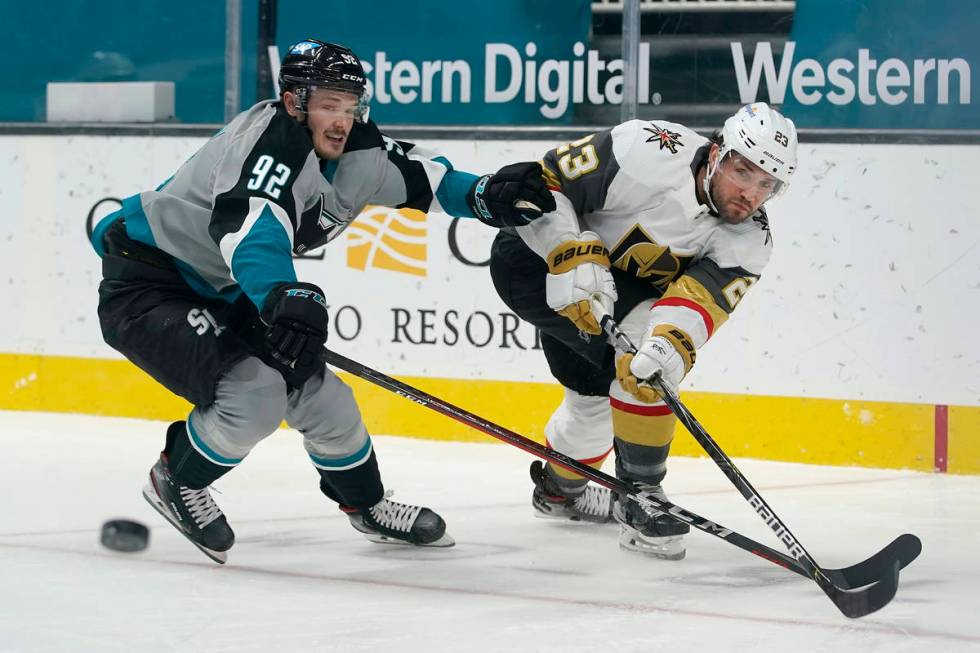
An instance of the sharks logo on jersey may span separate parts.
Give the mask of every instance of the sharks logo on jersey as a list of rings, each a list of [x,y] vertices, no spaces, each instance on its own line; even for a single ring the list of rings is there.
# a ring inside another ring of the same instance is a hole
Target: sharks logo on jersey
[[[386,135],[382,135],[382,137],[385,147],[389,151],[394,152],[401,156],[405,155],[404,151],[400,144],[395,140],[391,138]]]
[[[311,210],[304,213],[304,218],[306,214],[314,215],[318,215],[317,224],[322,230],[327,231],[338,225],[345,224],[351,220],[345,219],[338,216],[326,209],[325,197],[321,193],[318,206]]]
[[[318,248],[331,241],[346,229],[352,219],[346,220],[327,209],[324,195],[321,193],[318,202],[309,209],[303,211],[299,228],[296,233],[295,242],[295,253],[301,254]]]

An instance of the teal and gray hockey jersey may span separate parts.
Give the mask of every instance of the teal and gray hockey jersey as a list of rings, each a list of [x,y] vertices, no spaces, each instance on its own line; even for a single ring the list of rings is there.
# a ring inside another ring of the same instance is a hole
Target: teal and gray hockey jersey
[[[244,292],[261,311],[268,293],[279,284],[297,281],[292,256],[320,247],[338,236],[368,204],[444,212],[460,217],[473,217],[464,198],[476,176],[453,168],[446,158],[427,154],[412,144],[395,141],[382,134],[374,123],[355,123],[342,156],[334,162],[317,158],[309,131],[286,113],[277,100],[258,103],[235,118],[180,167],[176,174],[156,189],[125,198],[121,209],[101,220],[91,235],[96,252],[104,256],[102,238],[111,223],[123,217],[128,237],[168,253],[191,288],[204,297],[234,301]]]

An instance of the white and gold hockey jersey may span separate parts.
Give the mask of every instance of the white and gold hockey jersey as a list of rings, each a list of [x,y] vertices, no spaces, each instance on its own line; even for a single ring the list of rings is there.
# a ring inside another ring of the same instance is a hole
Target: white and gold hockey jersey
[[[709,207],[699,202],[695,189],[695,172],[706,161],[710,141],[684,126],[672,122],[632,120],[549,151],[542,161],[548,186],[556,193],[557,209],[517,231],[532,250],[545,259],[563,242],[578,240],[579,233],[587,230],[597,233],[609,251],[609,261],[614,268],[651,284],[651,298],[657,298],[651,310],[651,323],[663,326],[655,330],[664,334],[673,331],[698,349],[728,317],[750,286],[757,281],[770,256],[772,244],[766,213],[761,210],[738,225],[725,223],[710,212]],[[688,369],[693,362],[694,351],[680,345],[679,350],[685,356]]]

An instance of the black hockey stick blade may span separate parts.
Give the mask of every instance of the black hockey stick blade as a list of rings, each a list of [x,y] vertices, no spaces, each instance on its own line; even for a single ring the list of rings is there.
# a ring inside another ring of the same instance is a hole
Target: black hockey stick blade
[[[899,563],[896,559],[877,581],[860,589],[843,589],[837,586],[819,569],[815,570],[814,579],[818,585],[847,618],[859,618],[875,612],[889,603],[896,594],[899,580]]]
[[[897,590],[899,570],[917,557],[921,549],[921,542],[914,535],[902,536],[865,561],[844,569],[823,570],[761,497],[721,448],[659,377],[655,375],[650,381],[658,390],[669,408],[756,511],[781,538],[798,562],[843,613],[850,618],[860,617],[880,609],[893,598]],[[615,321],[597,301],[592,301],[592,309],[614,348],[625,353],[636,353],[636,347]]]
[[[919,538],[912,534],[903,534],[881,550],[865,560],[849,567],[838,569],[822,569],[824,573],[831,582],[838,587],[846,589],[857,589],[876,582],[886,574],[891,566],[897,563],[900,570],[904,568],[918,557],[922,549],[922,544]]]

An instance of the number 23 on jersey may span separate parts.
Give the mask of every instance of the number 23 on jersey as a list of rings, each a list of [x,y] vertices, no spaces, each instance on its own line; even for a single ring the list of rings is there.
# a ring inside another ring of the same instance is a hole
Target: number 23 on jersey
[[[591,134],[587,136],[557,148],[556,153],[559,157],[557,161],[559,169],[564,177],[570,181],[574,180],[597,169],[599,164],[599,160],[594,146],[590,142],[596,134]]]

